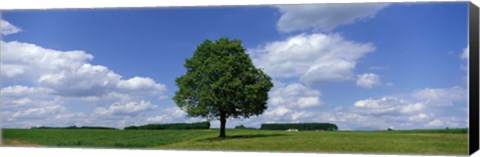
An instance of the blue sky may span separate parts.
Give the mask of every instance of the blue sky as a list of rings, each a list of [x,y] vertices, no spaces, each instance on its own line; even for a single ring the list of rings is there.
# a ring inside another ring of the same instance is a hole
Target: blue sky
[[[262,68],[273,78],[275,86],[270,93],[269,106],[263,115],[246,119],[230,119],[227,123],[228,128],[241,124],[254,127],[266,122],[328,122],[338,124],[340,129],[353,130],[385,129],[389,127],[399,129],[461,127],[468,127],[467,89],[466,85],[467,43],[467,2],[452,3],[338,4],[270,6],[159,8],[123,9],[2,11],[2,118],[4,127],[14,127],[82,125],[103,125],[121,128],[125,126],[151,123],[194,122],[204,119],[187,117],[185,113],[177,108],[171,99],[177,89],[174,79],[185,73],[183,66],[185,59],[191,57],[197,45],[206,39],[215,40],[222,36],[242,40],[255,65]],[[214,127],[218,126],[218,121],[212,121]]]

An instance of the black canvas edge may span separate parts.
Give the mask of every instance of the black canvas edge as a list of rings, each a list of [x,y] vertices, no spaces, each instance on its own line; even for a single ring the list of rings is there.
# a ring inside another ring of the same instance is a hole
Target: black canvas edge
[[[479,87],[480,89],[479,82],[479,8],[473,2],[469,2],[469,61],[469,101],[468,99],[469,105],[469,154],[471,155],[476,152],[479,148],[479,105]]]

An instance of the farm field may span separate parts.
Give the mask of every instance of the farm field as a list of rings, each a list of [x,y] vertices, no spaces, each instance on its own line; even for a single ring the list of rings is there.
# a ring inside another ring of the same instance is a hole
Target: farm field
[[[152,149],[189,150],[214,150],[247,151],[292,152],[346,153],[366,153],[389,154],[434,154],[457,155],[467,155],[468,147],[468,135],[465,129],[433,130],[382,131],[307,131],[291,132],[281,131],[257,130],[227,129],[227,138],[223,139],[217,138],[218,134],[218,130],[214,129],[206,130],[75,130],[53,129],[3,129],[3,144],[13,146],[62,147],[105,148],[129,148]]]

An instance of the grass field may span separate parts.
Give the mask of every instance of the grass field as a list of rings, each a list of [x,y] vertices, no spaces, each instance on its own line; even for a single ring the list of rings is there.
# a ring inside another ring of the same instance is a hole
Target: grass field
[[[219,130],[125,130],[73,130],[51,129],[3,129],[3,141],[5,145],[52,147],[125,148],[134,148],[188,150],[224,150],[247,151],[292,152],[311,152],[334,153],[369,153],[392,154],[436,154],[467,155],[468,147],[468,135],[465,129],[431,130],[387,131],[306,131],[294,132],[259,130],[250,130],[230,129],[226,132],[228,137],[224,139],[217,138]]]

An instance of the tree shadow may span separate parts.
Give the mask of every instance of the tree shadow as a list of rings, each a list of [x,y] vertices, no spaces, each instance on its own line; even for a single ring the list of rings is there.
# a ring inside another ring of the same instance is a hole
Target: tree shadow
[[[259,138],[271,137],[282,136],[289,136],[291,135],[283,134],[247,134],[245,135],[231,135],[224,138],[217,137],[213,137],[201,139],[197,140],[200,141],[221,141],[225,140],[242,139]]]

